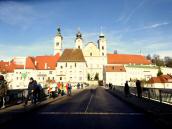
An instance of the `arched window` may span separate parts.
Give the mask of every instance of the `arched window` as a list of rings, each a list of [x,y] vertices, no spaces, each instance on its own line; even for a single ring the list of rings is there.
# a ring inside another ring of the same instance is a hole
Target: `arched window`
[[[92,56],[92,52],[91,51],[90,56]]]
[[[78,46],[78,49],[80,49],[80,46]]]
[[[59,46],[59,42],[58,43],[57,41],[56,46]]]
[[[102,50],[104,50],[104,46],[102,46]]]

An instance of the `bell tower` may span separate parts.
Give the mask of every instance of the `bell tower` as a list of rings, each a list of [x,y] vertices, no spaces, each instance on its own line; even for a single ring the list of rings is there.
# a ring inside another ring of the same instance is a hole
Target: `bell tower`
[[[57,28],[57,33],[54,39],[54,54],[55,56],[58,52],[61,56],[62,52],[62,44],[63,38],[61,34],[61,29],[59,28],[61,27]]]
[[[81,32],[78,30],[77,35],[76,33],[75,45],[76,48],[81,49],[83,48],[83,41]]]
[[[100,52],[100,56],[107,56],[107,50],[106,39],[103,33],[101,32],[99,36],[98,45],[99,50]]]

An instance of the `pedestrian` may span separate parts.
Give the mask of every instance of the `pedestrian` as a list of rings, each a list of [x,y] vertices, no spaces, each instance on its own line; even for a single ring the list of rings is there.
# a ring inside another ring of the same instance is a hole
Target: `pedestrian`
[[[54,82],[53,81],[51,85],[52,91],[52,97],[55,98],[56,96],[56,83]]]
[[[83,89],[83,82],[81,85],[81,89]]]
[[[59,81],[57,85],[58,89],[58,97],[61,93],[61,83]]]
[[[80,89],[80,83],[77,83],[77,89]]]
[[[0,75],[0,100],[2,103],[2,107],[1,106],[1,103],[0,106],[1,108],[3,108],[5,108],[5,99],[7,92],[8,88],[7,81],[5,80],[3,75]]]
[[[37,102],[38,98],[38,94],[39,90],[38,92],[39,88],[37,84],[37,81],[35,80],[33,80],[32,87],[33,87],[32,92],[33,96],[32,98],[33,100],[32,101],[35,105]]]
[[[142,98],[142,91],[141,84],[140,80],[137,80],[136,83],[137,92],[138,98]]]
[[[33,104],[33,98],[32,100],[33,94],[32,96],[33,87],[33,83],[34,81],[32,77],[31,76],[28,86],[28,93],[25,101],[25,105],[27,105],[28,101],[31,100]]]
[[[64,89],[64,85],[62,81],[61,86],[61,96],[63,96],[65,94]]]
[[[70,97],[72,93],[72,86],[70,82],[68,85],[68,93]]]
[[[128,82],[127,80],[124,87],[124,92],[126,97],[128,97],[130,93]]]
[[[66,90],[68,97],[69,95],[69,85],[70,84],[66,83]]]

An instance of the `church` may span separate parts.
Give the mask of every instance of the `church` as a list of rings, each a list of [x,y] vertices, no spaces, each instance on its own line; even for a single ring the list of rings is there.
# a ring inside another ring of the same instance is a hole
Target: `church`
[[[93,42],[90,42],[85,45],[83,41],[83,39],[82,35],[80,31],[77,32],[75,40],[75,47],[70,49],[64,49],[64,52],[62,47],[63,45],[63,38],[61,34],[60,28],[58,28],[57,31],[57,33],[54,40],[54,54],[55,56],[58,52],[60,54],[60,58],[58,62],[57,63],[57,68],[58,76],[60,76],[60,79],[61,80],[63,81],[62,78],[66,78],[64,79],[65,83],[67,80],[70,81],[74,80],[80,82],[85,82],[89,79],[90,80],[95,80],[95,79],[97,75],[97,80],[103,80],[103,65],[104,67],[107,63],[107,52],[106,39],[103,33],[100,34],[97,44]],[[64,75],[69,77],[62,77]],[[62,76],[61,76],[60,75],[60,71],[62,74]],[[70,70],[68,70],[68,67],[70,67]],[[72,65],[72,64],[75,66],[74,68]],[[73,77],[71,76],[69,75],[73,75]],[[82,67],[81,65],[82,63]]]

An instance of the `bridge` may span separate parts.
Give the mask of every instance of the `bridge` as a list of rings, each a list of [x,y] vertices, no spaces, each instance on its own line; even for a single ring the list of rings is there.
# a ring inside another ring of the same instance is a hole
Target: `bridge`
[[[109,129],[132,129],[130,128],[139,129],[157,129],[166,128],[166,129],[171,127],[172,111],[171,105],[158,102],[154,100],[149,96],[149,98],[137,98],[134,93],[134,90],[131,89],[132,94],[128,97],[124,96],[122,87],[113,87],[112,89],[96,86],[98,87],[90,87],[83,90],[78,90],[73,92],[72,96],[68,96],[58,97],[54,99],[49,99],[35,105],[30,105],[24,108],[23,104],[16,105],[0,110],[0,129],[12,129],[10,128],[18,129],[29,129],[33,128],[46,129],[54,129],[58,128],[63,129]],[[6,117],[8,119],[5,121]]]

